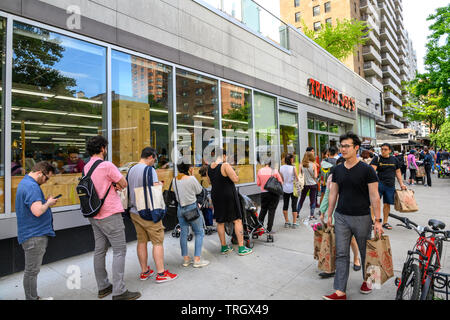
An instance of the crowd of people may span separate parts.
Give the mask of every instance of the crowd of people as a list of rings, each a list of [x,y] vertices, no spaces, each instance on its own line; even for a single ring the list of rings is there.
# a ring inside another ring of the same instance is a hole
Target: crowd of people
[[[346,290],[349,273],[350,247],[353,252],[353,270],[364,270],[366,244],[372,233],[383,234],[383,229],[392,229],[388,222],[389,213],[394,202],[395,180],[405,189],[405,167],[410,171],[410,184],[414,183],[419,161],[424,163],[428,183],[431,187],[431,174],[435,162],[449,157],[446,151],[434,153],[433,149],[413,150],[407,155],[394,153],[390,144],[383,144],[379,156],[373,150],[361,148],[361,141],[357,135],[349,132],[340,137],[340,153],[334,145],[324,152],[320,164],[313,148],[308,147],[297,170],[294,154],[287,154],[279,172],[270,160],[257,172],[257,183],[261,191],[261,205],[259,220],[263,226],[267,217],[266,232],[272,235],[275,215],[281,196],[265,189],[268,180],[273,176],[282,186],[284,227],[296,229],[300,227],[299,214],[306,198],[309,194],[310,205],[309,216],[305,221],[318,218],[329,226],[334,226],[336,237],[336,271],[332,273],[319,273],[322,278],[334,277],[334,293],[323,297],[328,300],[346,300]],[[106,161],[108,141],[102,135],[89,139],[86,149],[91,159],[83,164],[74,156],[70,156],[71,171],[87,173],[91,171],[91,179],[103,204],[97,215],[89,218],[95,241],[93,259],[99,299],[112,294],[112,300],[137,300],[142,294],[127,290],[124,279],[126,248],[123,214],[124,209],[119,195],[116,191],[128,190],[130,218],[136,230],[138,262],[140,266],[139,279],[144,280],[154,277],[157,284],[179,278],[164,267],[164,226],[161,219],[157,222],[145,219],[140,215],[137,205],[135,190],[144,186],[144,171],[150,167],[152,186],[162,185],[153,166],[159,157],[156,150],[150,147],[144,148],[138,163],[129,169],[126,179],[112,162]],[[57,204],[58,199],[54,197],[45,198],[40,186],[48,181],[58,170],[46,160],[35,164],[32,169],[19,184],[16,196],[16,207],[18,231],[18,241],[25,253],[25,268],[23,282],[26,300],[44,299],[37,294],[37,278],[47,246],[49,237],[55,237],[51,207]],[[225,223],[233,223],[238,245],[237,255],[244,256],[254,252],[244,245],[242,214],[235,185],[240,179],[231,165],[224,150],[215,150],[215,160],[204,171],[211,184],[211,197],[220,245],[220,253],[225,255],[235,250],[226,242]],[[180,163],[172,183],[178,205],[177,216],[181,229],[180,242],[180,264],[185,267],[203,268],[211,263],[202,257],[204,230],[204,218],[201,212],[195,220],[187,219],[185,213],[200,209],[196,198],[204,189],[193,175],[193,165]],[[110,243],[113,252],[112,279],[110,283],[104,260]],[[187,242],[190,227],[195,234],[195,249],[192,257],[189,253]],[[152,270],[148,263],[148,242],[152,242],[152,253],[156,270]],[[361,293],[367,294],[371,292],[370,285],[364,281],[360,289]],[[304,185],[299,194],[295,189],[301,175]],[[383,217],[381,217],[381,197],[383,201]],[[292,221],[288,215],[291,207]]]

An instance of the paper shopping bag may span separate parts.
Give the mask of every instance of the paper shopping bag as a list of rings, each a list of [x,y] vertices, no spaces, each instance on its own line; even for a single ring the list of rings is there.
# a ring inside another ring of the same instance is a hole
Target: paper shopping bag
[[[394,200],[394,209],[400,212],[413,212],[418,211],[418,207],[414,196],[414,191],[409,189],[407,190],[397,190],[395,191]]]
[[[323,231],[321,244],[320,246],[320,250],[318,254],[318,268],[323,271],[327,273],[331,273],[335,272],[336,249],[334,228],[327,228]]]
[[[370,280],[372,283],[381,285],[389,279],[394,276],[392,253],[389,238],[387,235],[382,235],[381,237],[377,237],[366,242],[366,248],[365,271],[365,281]]]
[[[316,230],[318,231],[314,231],[314,254],[313,252],[314,258],[315,260],[319,260],[319,254],[322,242],[322,239],[324,231],[322,230]]]

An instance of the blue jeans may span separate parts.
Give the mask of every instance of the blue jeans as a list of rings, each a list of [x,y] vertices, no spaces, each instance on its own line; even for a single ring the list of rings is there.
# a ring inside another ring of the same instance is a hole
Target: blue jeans
[[[191,226],[194,232],[195,236],[195,252],[194,256],[201,256],[202,247],[204,235],[204,219],[202,214],[199,210],[200,216],[196,220],[189,222],[186,221],[183,216],[182,213],[193,210],[193,209],[198,208],[197,203],[195,203],[184,207],[178,206],[177,215],[181,229],[180,238],[181,253],[183,257],[188,255],[187,239],[189,232],[189,226]]]

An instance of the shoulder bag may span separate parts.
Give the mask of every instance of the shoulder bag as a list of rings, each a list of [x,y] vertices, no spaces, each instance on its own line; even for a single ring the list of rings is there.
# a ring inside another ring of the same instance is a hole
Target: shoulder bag
[[[283,189],[281,184],[276,177],[273,176],[273,171],[272,169],[272,174],[270,178],[267,181],[264,187],[264,189],[272,193],[279,195],[283,195]]]
[[[191,222],[195,220],[200,217],[200,215],[199,210],[197,206],[197,201],[195,204],[195,208],[191,210],[183,212],[182,213],[183,218],[188,222]],[[178,191],[178,187],[176,181],[176,177],[175,180],[175,190],[178,196],[178,199],[180,199]]]

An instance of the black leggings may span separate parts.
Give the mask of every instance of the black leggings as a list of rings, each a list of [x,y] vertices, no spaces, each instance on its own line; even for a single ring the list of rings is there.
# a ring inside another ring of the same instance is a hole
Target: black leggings
[[[416,170],[418,169],[410,169],[410,178],[408,179],[412,180],[416,180]]]
[[[432,186],[431,174],[432,166],[430,165],[425,165],[426,179],[428,186]]]
[[[263,225],[267,212],[269,213],[267,227],[267,231],[271,233],[275,216],[275,212],[279,202],[279,196],[280,195],[269,192],[263,192],[261,195],[261,208],[259,218],[259,220]]]
[[[291,204],[292,212],[297,212],[297,207],[298,197],[296,197],[292,194],[294,193],[284,193],[283,196],[283,211],[287,211],[289,207],[289,203],[290,199],[292,199]]]

